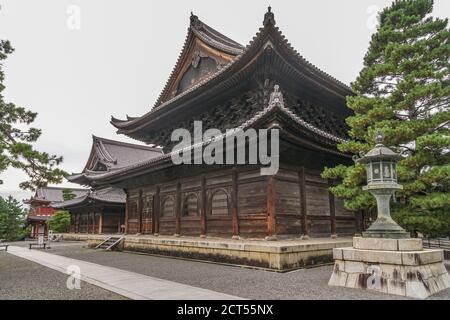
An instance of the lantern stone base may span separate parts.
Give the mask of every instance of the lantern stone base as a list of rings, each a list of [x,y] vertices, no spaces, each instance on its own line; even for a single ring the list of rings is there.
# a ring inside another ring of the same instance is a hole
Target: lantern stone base
[[[450,287],[450,277],[444,265],[443,250],[423,250],[421,239],[384,239],[355,237],[353,241],[353,247],[347,248],[338,248],[333,250],[333,256],[335,260],[335,264],[329,285],[358,289],[377,291],[383,293],[398,295],[407,297],[423,299]]]
[[[392,218],[388,217],[379,217],[371,226],[367,231],[363,232],[363,238],[376,238],[397,239],[401,239],[414,240],[410,238],[410,233],[406,231],[397,224]]]

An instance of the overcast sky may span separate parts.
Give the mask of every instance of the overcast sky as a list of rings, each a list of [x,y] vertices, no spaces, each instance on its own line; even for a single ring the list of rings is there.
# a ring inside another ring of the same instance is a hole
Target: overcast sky
[[[198,0],[177,1],[121,0],[0,0],[0,39],[9,39],[17,51],[6,60],[6,99],[39,113],[34,125],[44,131],[36,147],[40,150],[64,156],[63,169],[69,172],[81,172],[90,151],[92,135],[124,141],[132,141],[123,136],[116,135],[115,130],[109,123],[111,114],[121,119],[128,115],[139,116],[150,110],[163,87],[177,59],[186,35],[191,10],[203,21],[245,46],[262,26],[262,19],[269,3],[272,5],[277,24],[294,47],[308,60],[331,75],[348,84],[354,80],[362,66],[362,60],[373,32],[375,11],[390,4],[391,0],[316,0],[312,1],[272,0],[268,1],[230,0],[226,1]],[[19,190],[18,184],[26,178],[14,169],[0,174],[5,183],[0,186],[0,195],[12,195],[21,200],[31,194]],[[450,13],[450,0],[435,0],[434,16],[447,18]]]

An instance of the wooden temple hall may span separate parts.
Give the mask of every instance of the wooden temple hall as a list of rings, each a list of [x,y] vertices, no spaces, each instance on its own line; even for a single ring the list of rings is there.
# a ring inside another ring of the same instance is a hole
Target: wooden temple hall
[[[112,117],[111,124],[122,134],[151,146],[162,146],[162,149],[149,148],[147,153],[132,154],[133,158],[121,163],[120,156],[113,155],[94,139],[94,147],[83,174],[72,177],[72,181],[93,187],[96,191],[82,200],[83,209],[78,212],[77,205],[73,205],[73,232],[88,232],[93,229],[105,232],[114,232],[123,224],[125,233],[132,234],[258,238],[276,238],[305,236],[322,237],[353,235],[359,228],[355,214],[344,209],[343,203],[328,191],[333,182],[320,177],[323,167],[350,162],[351,157],[338,151],[337,144],[347,139],[346,119],[351,113],[346,104],[346,96],[352,95],[351,89],[307,61],[292,47],[276,25],[274,14],[270,8],[264,16],[263,25],[248,45],[244,46],[217,31],[192,14],[185,42],[175,66],[154,107],[146,114],[121,120]],[[174,129],[183,128],[193,131],[194,121],[202,121],[203,130],[214,128],[223,132],[231,128],[256,129],[278,128],[280,141],[279,170],[275,175],[264,176],[260,174],[261,165],[205,165],[173,164],[171,157],[176,142],[170,141]],[[109,190],[123,190],[122,207],[95,195]],[[89,202],[91,215],[86,213],[84,204]],[[103,214],[103,218],[93,216],[92,212]],[[124,209],[123,219],[119,213]]]
[[[71,215],[71,221],[70,232],[75,233],[108,234],[125,233],[125,217],[126,195],[123,189],[109,186],[98,186],[93,179],[96,175],[116,170],[162,154],[162,149],[126,143],[116,141],[93,136],[92,147],[85,167],[81,173],[72,175],[67,178],[69,182],[77,183],[81,185],[90,187],[90,191],[74,198],[66,201],[54,204],[53,208],[69,211]]]

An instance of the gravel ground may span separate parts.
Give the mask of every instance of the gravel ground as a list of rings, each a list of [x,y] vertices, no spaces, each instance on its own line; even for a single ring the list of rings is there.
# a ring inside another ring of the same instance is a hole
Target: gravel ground
[[[0,252],[0,300],[113,300],[126,299],[121,296],[82,281],[80,290],[68,290],[66,286],[67,276],[61,273],[35,263],[4,252]]]
[[[304,269],[286,273],[280,273],[207,263],[122,252],[114,252],[94,251],[93,249],[83,248],[83,244],[77,243],[61,243],[53,246],[50,252],[73,258],[100,264],[172,281],[251,299],[382,299],[393,300],[402,299],[401,297],[336,287],[329,287],[327,284],[332,271],[332,266],[326,266],[309,269]],[[450,300],[450,289],[429,298]]]
[[[360,300],[373,299],[399,300],[401,297],[336,287],[329,287],[327,283],[332,271],[332,266],[326,266],[309,269],[303,269],[286,273],[280,273],[223,265],[123,252],[113,252],[97,251],[86,248],[84,243],[76,242],[63,242],[52,244],[52,248],[46,252],[100,264],[172,281],[251,299],[333,299],[337,300],[348,299],[356,299]],[[60,273],[20,258],[0,252],[0,299],[118,299],[122,297],[83,282],[81,291],[68,291],[65,286],[66,276]],[[450,300],[450,289],[431,297],[430,299]],[[18,246],[29,246],[26,242],[12,244]],[[30,283],[36,283],[39,281],[40,286],[31,286]]]

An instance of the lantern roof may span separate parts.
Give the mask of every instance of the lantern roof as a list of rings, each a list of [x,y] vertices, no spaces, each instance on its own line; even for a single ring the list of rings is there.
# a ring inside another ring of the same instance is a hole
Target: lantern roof
[[[354,160],[357,162],[365,164],[371,162],[383,160],[389,160],[397,162],[403,159],[403,157],[384,145],[383,144],[384,137],[382,133],[378,132],[375,139],[376,145],[375,147],[365,154],[362,154],[360,158]]]

